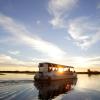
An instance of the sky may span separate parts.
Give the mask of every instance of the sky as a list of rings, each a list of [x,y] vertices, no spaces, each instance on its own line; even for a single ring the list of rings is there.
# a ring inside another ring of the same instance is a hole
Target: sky
[[[36,70],[39,62],[48,62],[66,65],[70,65],[71,66],[84,68],[91,67],[99,68],[100,66],[100,0],[0,0],[0,70]]]

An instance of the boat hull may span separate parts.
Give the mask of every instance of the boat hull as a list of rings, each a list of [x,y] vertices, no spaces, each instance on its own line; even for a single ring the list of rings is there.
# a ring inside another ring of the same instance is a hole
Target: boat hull
[[[35,75],[34,80],[37,81],[52,81],[59,80],[72,79],[76,79],[77,78],[77,74],[75,73],[71,75],[58,75],[60,76],[56,75],[50,75],[52,76],[49,75],[45,76],[47,75],[43,76]]]

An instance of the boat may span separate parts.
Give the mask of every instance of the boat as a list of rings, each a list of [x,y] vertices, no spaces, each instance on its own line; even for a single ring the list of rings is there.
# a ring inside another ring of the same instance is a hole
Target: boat
[[[37,81],[46,81],[44,80],[48,81],[61,80],[66,79],[70,79],[77,78],[77,75],[74,69],[74,67],[70,66],[68,66],[57,64],[46,62],[42,62],[44,63],[39,63],[38,68],[39,66],[39,71],[35,73],[34,80]]]

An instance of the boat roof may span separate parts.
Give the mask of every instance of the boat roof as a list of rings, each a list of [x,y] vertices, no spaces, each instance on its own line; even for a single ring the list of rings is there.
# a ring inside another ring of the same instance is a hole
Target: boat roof
[[[57,67],[57,65],[62,67],[63,68],[73,68],[75,67],[64,65],[58,64],[47,62],[43,62],[38,64],[48,64],[53,65],[50,67]],[[40,66],[39,65],[39,67],[40,67]]]

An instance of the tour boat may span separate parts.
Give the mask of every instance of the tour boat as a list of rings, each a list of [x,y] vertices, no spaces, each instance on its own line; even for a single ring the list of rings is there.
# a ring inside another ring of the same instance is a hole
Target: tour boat
[[[45,62],[46,63],[39,63],[38,68],[39,66],[39,72],[35,73],[34,80],[36,81],[40,81],[44,80],[42,81],[46,80],[50,81],[54,80],[58,80],[69,79],[77,78],[77,75],[74,69],[74,67],[70,66],[68,66],[57,64]]]

